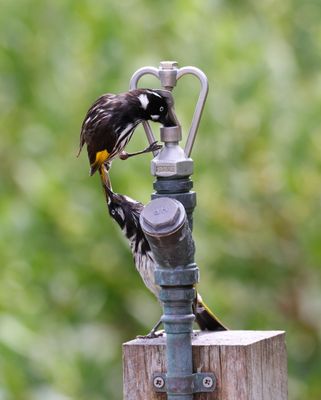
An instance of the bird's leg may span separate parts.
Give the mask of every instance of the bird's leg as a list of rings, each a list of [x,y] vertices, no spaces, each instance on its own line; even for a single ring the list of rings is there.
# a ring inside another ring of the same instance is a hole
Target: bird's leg
[[[152,143],[147,147],[143,150],[136,152],[132,153],[128,153],[124,151],[123,151],[119,154],[119,158],[122,160],[126,160],[127,158],[141,154],[142,154],[159,150],[162,148],[162,145],[157,144],[157,141],[156,141]]]
[[[163,331],[156,333],[157,330],[162,323],[161,319],[160,319],[151,330],[147,335],[138,335],[137,338],[148,339],[156,338],[163,335]]]

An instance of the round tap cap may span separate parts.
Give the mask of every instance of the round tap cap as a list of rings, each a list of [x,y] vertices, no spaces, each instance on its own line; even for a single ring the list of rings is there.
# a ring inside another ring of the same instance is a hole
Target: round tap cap
[[[141,215],[142,229],[152,235],[158,234],[165,235],[174,232],[182,226],[185,221],[186,215],[184,207],[179,201],[166,197],[159,197],[161,198],[154,199],[149,203],[145,207]]]

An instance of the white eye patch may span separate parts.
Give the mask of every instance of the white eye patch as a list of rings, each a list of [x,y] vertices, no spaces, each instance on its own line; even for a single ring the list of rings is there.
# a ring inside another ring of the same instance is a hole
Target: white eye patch
[[[148,106],[149,102],[148,98],[146,94],[140,94],[138,97],[139,100],[143,109],[146,110],[147,106]]]

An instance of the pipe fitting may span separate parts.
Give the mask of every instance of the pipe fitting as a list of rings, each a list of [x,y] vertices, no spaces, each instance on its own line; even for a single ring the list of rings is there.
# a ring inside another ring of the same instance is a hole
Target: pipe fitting
[[[193,171],[193,160],[187,157],[183,149],[179,145],[179,141],[182,139],[181,126],[175,126],[173,127],[163,127],[160,129],[161,133],[161,140],[166,144],[151,162],[151,174],[158,177],[178,178],[192,175]]]
[[[159,78],[161,82],[162,87],[166,89],[171,91],[176,85],[177,81],[178,63],[175,61],[162,61],[161,63],[160,61],[159,74]]]
[[[150,203],[149,206],[146,206],[141,215],[141,223],[144,228],[149,235],[156,235],[170,234],[178,229],[184,222],[184,209],[182,210],[183,206],[179,203],[179,204],[174,203],[170,198],[164,198],[160,199],[157,199]]]
[[[154,199],[144,207],[140,217],[140,224],[149,243],[157,264],[162,268],[174,268],[178,266],[187,267],[194,262],[194,256],[195,248],[184,207],[179,201],[166,197]]]

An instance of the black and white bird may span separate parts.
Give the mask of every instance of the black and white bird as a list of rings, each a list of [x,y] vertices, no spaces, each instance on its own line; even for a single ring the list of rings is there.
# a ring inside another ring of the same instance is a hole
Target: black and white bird
[[[104,189],[109,212],[111,217],[115,220],[120,227],[130,246],[136,268],[140,275],[146,287],[159,299],[160,287],[155,284],[154,275],[156,264],[152,251],[141,227],[140,222],[140,215],[144,207],[142,203],[134,200],[127,196],[115,193],[112,191],[109,179],[101,181]],[[198,292],[194,304],[194,311],[196,320],[201,330],[217,331],[228,330],[218,319],[203,301]],[[151,331],[148,337],[153,337],[157,328],[161,324],[160,320]]]
[[[174,110],[174,102],[171,92],[164,90],[137,89],[131,91],[119,94],[105,94],[98,98],[90,108],[87,113],[82,124],[80,136],[80,145],[78,157],[85,143],[87,144],[87,149],[90,166],[90,175],[93,175],[98,169],[102,174],[101,167],[104,163],[108,170],[113,159],[118,156],[123,159],[139,154],[157,150],[162,147],[155,142],[151,144],[143,150],[129,154],[123,150],[131,138],[135,129],[141,122],[150,120],[160,123],[164,126],[176,126],[178,123]]]

